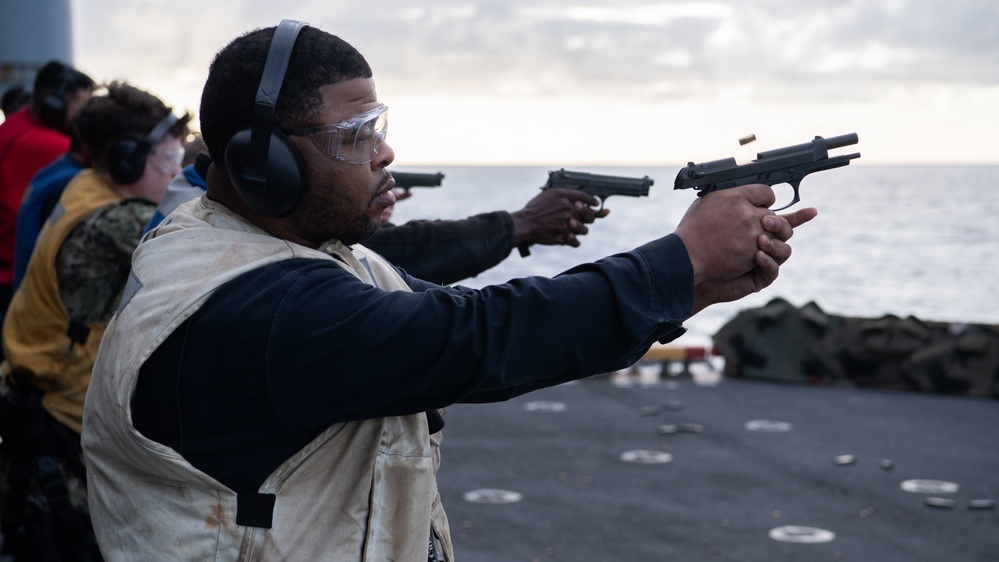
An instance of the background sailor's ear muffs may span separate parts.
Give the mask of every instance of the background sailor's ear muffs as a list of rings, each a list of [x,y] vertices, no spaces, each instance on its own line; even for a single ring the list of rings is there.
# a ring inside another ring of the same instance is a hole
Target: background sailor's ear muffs
[[[293,20],[282,20],[274,32],[256,96],[252,124],[236,132],[228,142],[225,151],[225,167],[229,178],[238,195],[251,210],[264,216],[279,216],[288,213],[299,201],[305,186],[305,171],[299,155],[286,135],[273,125],[273,115],[277,100],[298,34],[305,23]]]
[[[65,103],[61,95],[54,94],[50,94],[43,97],[40,109],[39,109],[42,122],[50,122],[55,119],[59,119],[64,116],[67,108]]]
[[[116,183],[123,185],[130,185],[135,183],[143,176],[147,157],[152,147],[162,140],[179,118],[172,111],[159,121],[143,140],[127,138],[117,140],[111,145],[108,155],[108,171]]]
[[[64,68],[60,75],[60,82],[55,92],[44,96],[38,109],[39,113],[39,117],[43,123],[56,123],[61,121],[66,118],[67,105],[63,97],[75,75],[74,71],[69,68]]]

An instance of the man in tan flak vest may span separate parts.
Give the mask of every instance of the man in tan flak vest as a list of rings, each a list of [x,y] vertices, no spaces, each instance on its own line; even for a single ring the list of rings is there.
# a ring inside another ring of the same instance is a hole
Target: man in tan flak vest
[[[656,341],[670,341],[682,333],[681,321],[712,303],[737,299],[770,285],[791,253],[786,242],[796,227],[816,216],[813,208],[778,217],[768,210],[774,192],[761,184],[726,190],[696,200],[674,232],[631,251],[578,267],[552,279],[532,278],[477,290],[432,284],[412,278],[360,244],[378,228],[382,211],[394,203],[393,181],[386,169],[395,156],[386,140],[387,108],[377,100],[370,66],[353,47],[320,29],[285,20],[279,26],[252,31],[232,41],[215,56],[202,97],[200,130],[213,160],[204,197],[181,206],[145,237],[133,256],[131,279],[102,343],[86,401],[83,436],[95,528],[106,559],[454,561],[449,529],[436,484],[444,406],[461,402],[500,401],[537,389],[631,365]],[[593,220],[592,208],[571,217],[576,226]]]

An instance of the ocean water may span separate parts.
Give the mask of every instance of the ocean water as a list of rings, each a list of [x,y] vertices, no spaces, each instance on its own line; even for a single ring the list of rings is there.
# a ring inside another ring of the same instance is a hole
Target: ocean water
[[[799,306],[813,301],[830,314],[869,317],[891,314],[935,321],[999,324],[999,166],[870,166],[854,163],[847,167],[808,175],[801,186],[802,205],[817,207],[820,216],[799,228],[790,242],[794,252],[775,283],[763,291],[736,302],[711,306],[686,322],[689,332],[677,342],[688,345],[709,345],[711,336],[740,310],[760,306],[779,296]],[[534,246],[529,257],[522,259],[515,250],[501,265],[460,283],[474,288],[531,275],[552,276],[575,265],[627,250],[672,231],[695,196],[692,190],[675,191],[672,184],[679,167],[573,167],[569,170],[637,177],[648,175],[655,181],[647,198],[612,196],[605,201],[611,215],[594,223],[579,248]],[[440,188],[414,188],[414,196],[396,205],[392,221],[398,223],[414,219],[461,218],[481,212],[519,209],[535,195],[553,167],[397,166],[400,171],[443,172],[446,176]],[[790,187],[777,185],[778,202],[790,200]]]

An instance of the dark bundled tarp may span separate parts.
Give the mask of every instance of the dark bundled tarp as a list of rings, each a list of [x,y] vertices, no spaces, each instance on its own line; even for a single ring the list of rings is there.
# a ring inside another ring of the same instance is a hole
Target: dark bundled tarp
[[[714,352],[725,359],[726,376],[790,382],[823,383],[850,381],[858,386],[948,394],[999,397],[999,326],[926,321],[911,316],[904,318],[892,315],[875,318],[850,317],[828,314],[812,301],[799,308],[778,297],[762,307],[743,310],[713,336]]]

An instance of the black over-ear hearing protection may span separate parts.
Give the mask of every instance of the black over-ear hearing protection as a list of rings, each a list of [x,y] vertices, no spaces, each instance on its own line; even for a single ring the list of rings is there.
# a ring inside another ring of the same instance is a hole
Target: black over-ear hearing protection
[[[306,23],[292,20],[282,20],[274,32],[255,99],[252,126],[241,129],[229,140],[225,152],[225,164],[228,176],[236,191],[251,210],[266,216],[279,216],[288,213],[300,199],[305,185],[304,167],[297,152],[285,134],[273,125],[273,116],[277,100],[298,34]]]
[[[38,108],[39,112],[39,116],[43,123],[56,123],[64,119],[67,108],[66,102],[63,98],[68,88],[70,83],[75,77],[75,73],[73,69],[69,68],[64,68],[60,74],[59,84],[55,92],[44,96],[41,101],[41,106]]]
[[[113,179],[118,183],[124,185],[129,185],[137,182],[144,174],[146,159],[151,148],[157,144],[179,119],[172,111],[159,122],[153,128],[143,140],[127,138],[115,141],[110,148],[108,155],[108,168]]]

